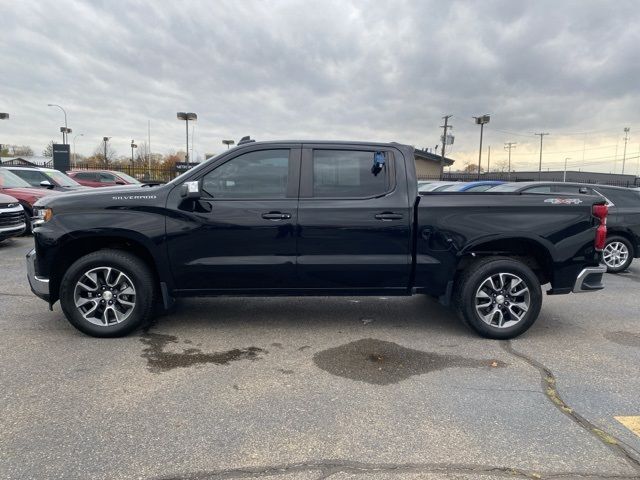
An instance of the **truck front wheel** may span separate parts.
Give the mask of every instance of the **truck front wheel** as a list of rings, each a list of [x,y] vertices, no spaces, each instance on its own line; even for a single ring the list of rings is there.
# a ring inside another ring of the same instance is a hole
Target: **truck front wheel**
[[[139,258],[126,252],[115,250],[100,250],[82,257],[72,264],[62,278],[60,290],[60,301],[63,312],[71,324],[83,333],[96,337],[113,337],[126,335],[146,322],[151,318],[154,296],[154,277],[148,266]]]
[[[455,305],[463,321],[483,337],[495,339],[508,339],[516,337],[525,332],[535,322],[541,309],[542,295],[539,280],[533,271],[522,262],[506,257],[487,257],[469,265],[462,274],[457,283]]]

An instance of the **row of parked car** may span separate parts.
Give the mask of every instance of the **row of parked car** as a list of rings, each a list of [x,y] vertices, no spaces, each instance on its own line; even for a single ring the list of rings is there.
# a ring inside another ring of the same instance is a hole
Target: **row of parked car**
[[[492,181],[487,180],[468,182],[438,181],[418,181],[419,191],[422,195],[431,192],[489,192],[502,192],[549,195],[558,194],[584,194],[598,196],[606,200],[609,210],[607,221],[607,239],[603,253],[603,261],[606,265],[609,273],[618,273],[624,271],[630,266],[634,258],[640,258],[640,189],[594,184],[589,184],[570,182],[514,182]]]
[[[0,242],[10,237],[17,236],[30,231],[30,220],[33,215],[33,204],[42,197],[49,195],[56,195],[99,187],[107,187],[123,185],[136,185],[141,183],[134,178],[121,172],[104,170],[88,171],[72,171],[65,173],[50,168],[11,166],[1,166],[0,171]]]

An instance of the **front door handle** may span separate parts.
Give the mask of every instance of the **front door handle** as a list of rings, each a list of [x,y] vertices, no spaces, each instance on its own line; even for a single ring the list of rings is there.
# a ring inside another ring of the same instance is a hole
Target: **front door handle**
[[[270,212],[264,213],[260,216],[264,219],[266,219],[274,221],[290,219],[292,214],[279,212],[275,211],[277,212]]]
[[[383,212],[378,214],[377,215],[376,213],[375,218],[379,220],[386,221],[399,220],[403,218],[403,215],[401,214],[390,212]]]

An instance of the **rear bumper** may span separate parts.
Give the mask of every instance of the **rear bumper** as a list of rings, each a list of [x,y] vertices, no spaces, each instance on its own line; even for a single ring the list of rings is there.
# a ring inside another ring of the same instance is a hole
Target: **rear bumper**
[[[575,293],[579,293],[591,291],[600,290],[604,288],[602,281],[603,276],[607,269],[605,265],[598,265],[600,266],[584,268],[577,277],[574,285],[573,292]]]
[[[34,248],[26,254],[27,271],[27,275],[30,286],[33,293],[40,298],[46,301],[49,301],[50,292],[49,289],[49,278],[40,277],[36,275],[36,252]]]

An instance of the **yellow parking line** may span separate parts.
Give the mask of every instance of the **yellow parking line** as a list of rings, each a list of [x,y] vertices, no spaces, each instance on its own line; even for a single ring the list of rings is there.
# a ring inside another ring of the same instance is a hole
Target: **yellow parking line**
[[[640,436],[640,416],[615,416],[614,418],[619,422],[638,436]]]

